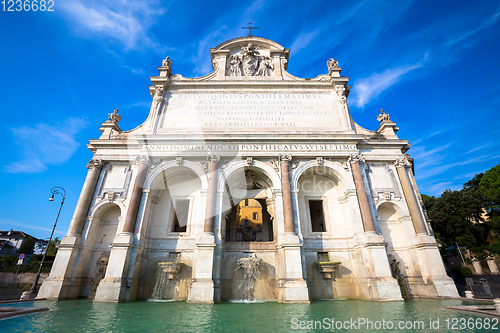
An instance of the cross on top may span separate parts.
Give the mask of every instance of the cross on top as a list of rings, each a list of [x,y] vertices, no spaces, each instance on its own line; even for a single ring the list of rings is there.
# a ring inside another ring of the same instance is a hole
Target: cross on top
[[[249,29],[249,33],[248,35],[249,37],[253,36],[252,33],[252,29],[259,29],[259,27],[254,27],[252,26],[252,22],[250,22],[248,27],[242,27],[242,29]]]

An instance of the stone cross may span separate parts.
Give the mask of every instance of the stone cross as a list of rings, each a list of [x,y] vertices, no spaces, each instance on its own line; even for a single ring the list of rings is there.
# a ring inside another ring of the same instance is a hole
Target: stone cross
[[[252,34],[252,29],[259,29],[259,27],[254,27],[252,26],[252,22],[250,22],[248,27],[242,27],[242,29],[249,29],[249,34],[246,36],[250,37],[254,36]]]

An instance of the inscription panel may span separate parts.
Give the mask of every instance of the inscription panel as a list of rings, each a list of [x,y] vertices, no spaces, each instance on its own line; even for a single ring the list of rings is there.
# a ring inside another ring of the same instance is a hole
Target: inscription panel
[[[171,93],[168,100],[165,120],[162,127],[192,128],[197,127],[215,129],[225,129],[230,128],[234,130],[241,131],[247,128],[285,128],[293,130],[293,128],[319,128],[331,130],[342,130],[341,118],[342,108],[340,103],[332,103],[332,98],[329,94],[321,93],[239,93]]]

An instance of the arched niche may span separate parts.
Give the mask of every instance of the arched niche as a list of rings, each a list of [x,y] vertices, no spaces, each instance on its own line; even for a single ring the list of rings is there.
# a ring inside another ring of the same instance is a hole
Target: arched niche
[[[103,279],[107,268],[112,243],[116,236],[122,213],[121,207],[116,204],[108,202],[100,205],[95,209],[92,215],[91,227],[87,235],[86,247],[90,248],[90,252],[86,275],[88,283],[87,288],[84,288],[84,296],[93,299],[99,282]]]
[[[346,187],[340,179],[337,172],[329,167],[324,165],[320,166],[316,165],[299,170],[298,177],[295,182],[295,189],[297,194],[298,212],[301,225],[301,229],[304,237],[313,236],[318,237],[326,233],[338,235],[345,234],[344,225],[346,221],[344,214],[345,209],[341,206],[346,202],[338,199],[344,195]]]
[[[224,181],[221,185],[222,186],[221,207],[222,207],[221,216],[223,222],[222,231],[225,242],[269,241],[273,241],[274,237],[273,227],[274,221],[274,184],[272,179],[268,176],[268,172],[256,166],[243,166],[232,170],[225,174]],[[238,216],[242,209],[248,209],[257,212],[257,219],[261,219],[263,223],[255,223],[248,221],[247,223]],[[250,207],[249,204],[253,205],[255,209],[245,208],[243,207]]]
[[[389,250],[395,247],[404,246],[405,243],[403,226],[401,222],[402,214],[401,209],[396,205],[389,202],[385,202],[378,206],[377,211],[377,215],[379,219],[380,226],[384,241],[388,243],[388,248]]]
[[[199,192],[203,188],[204,178],[200,178],[198,174],[188,167],[181,166],[173,168],[164,168],[154,179],[151,183],[151,191],[150,193],[152,206],[148,230],[147,237],[160,238],[164,237],[169,234],[190,233],[194,212],[199,200]]]

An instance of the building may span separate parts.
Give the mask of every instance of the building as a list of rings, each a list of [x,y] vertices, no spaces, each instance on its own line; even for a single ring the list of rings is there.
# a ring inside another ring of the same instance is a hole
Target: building
[[[210,50],[214,71],[204,77],[188,78],[172,73],[172,60],[166,57],[149,87],[152,99],[149,116],[141,126],[129,131],[122,131],[117,124],[121,117],[116,109],[102,125],[102,136],[87,145],[94,155],[87,166],[89,170],[67,235],[62,239],[50,276],[42,285],[38,297],[50,299],[92,297],[97,301],[117,301],[148,298],[152,295],[157,273],[175,257],[182,265],[169,273],[175,284],[174,298],[206,303],[241,298],[241,274],[237,274],[239,259],[249,257],[261,259],[259,280],[255,282],[253,298],[286,302],[308,302],[312,299],[347,297],[375,300],[401,300],[405,292],[418,296],[459,297],[454,283],[446,274],[432,231],[426,219],[408,155],[409,141],[398,139],[396,125],[383,110],[378,117],[381,125],[375,132],[362,128],[351,118],[346,100],[349,92],[348,78],[341,76],[338,62],[332,59],[327,62],[327,73],[308,80],[287,73],[289,50],[270,40],[253,36],[229,40]],[[251,201],[258,224],[242,217],[242,204]]]
[[[0,254],[9,254],[16,255],[18,250],[19,250],[25,240],[30,237],[34,239],[35,242],[39,240],[21,231],[14,231],[11,229],[7,231],[0,231]]]

